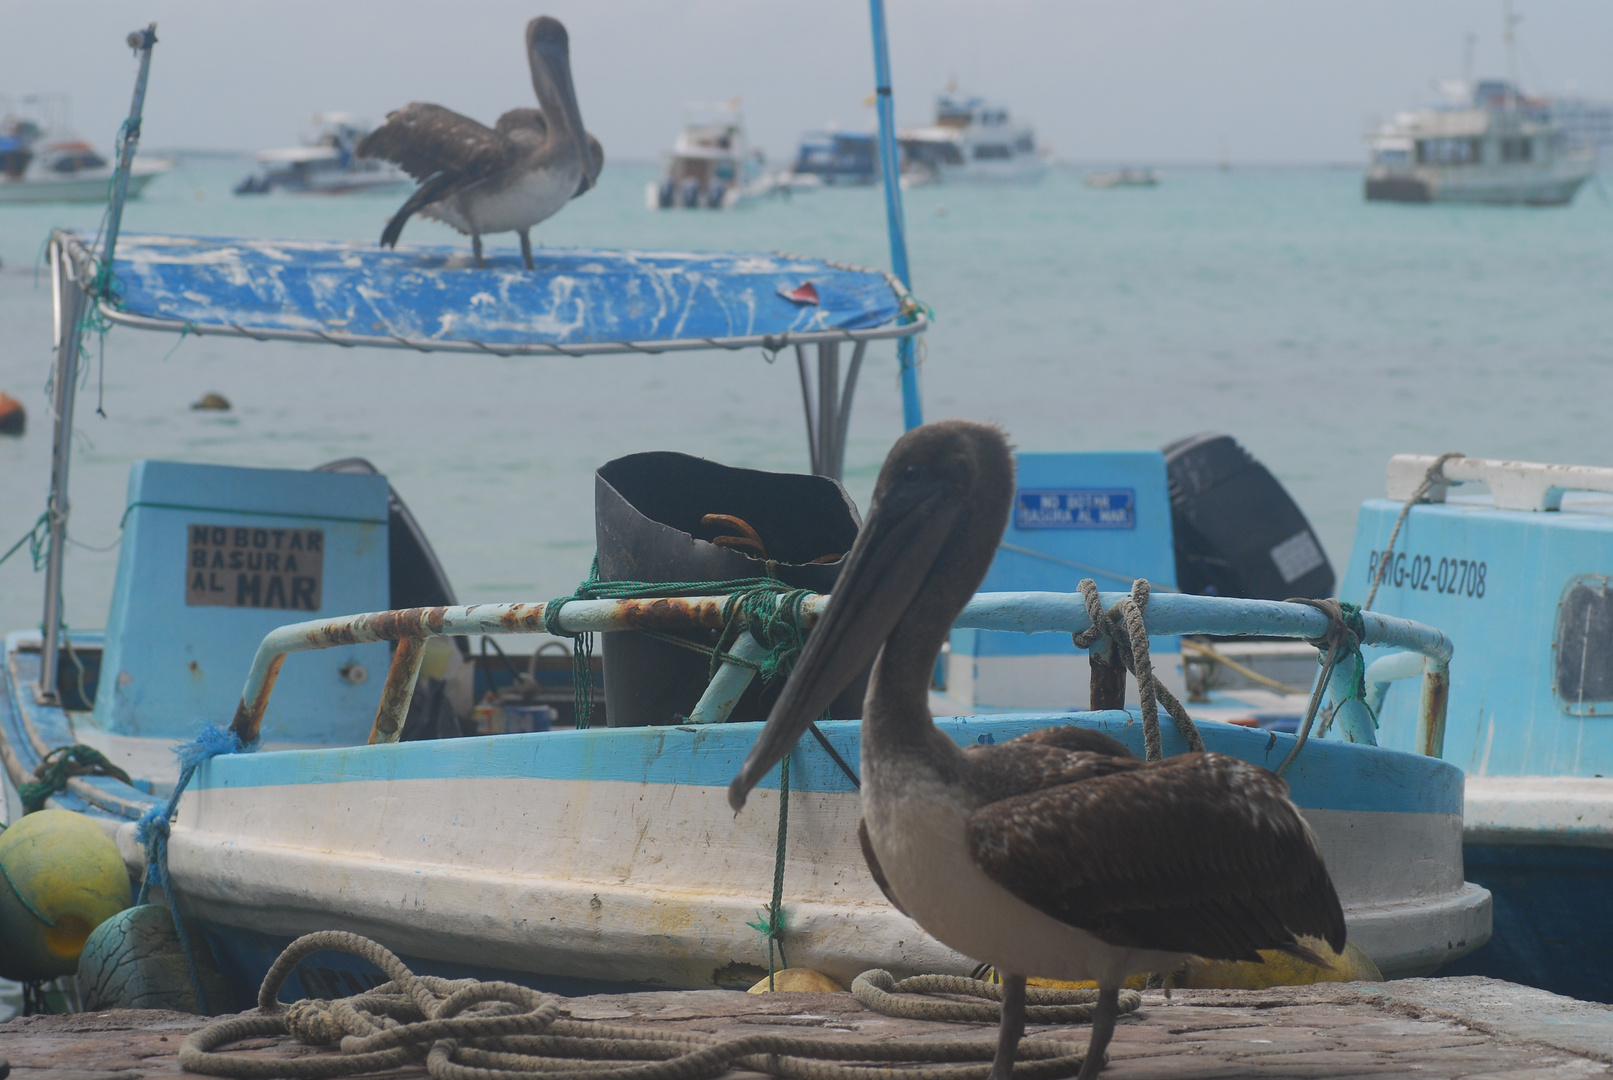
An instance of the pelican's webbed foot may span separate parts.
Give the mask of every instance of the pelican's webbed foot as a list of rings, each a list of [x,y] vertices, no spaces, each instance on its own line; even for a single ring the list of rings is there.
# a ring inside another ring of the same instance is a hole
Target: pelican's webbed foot
[[[483,256],[483,248],[480,234],[472,234],[474,264],[475,268],[480,269],[485,268]]]
[[[1092,1031],[1086,1056],[1077,1080],[1096,1080],[1105,1063],[1107,1046],[1112,1036],[1118,1014],[1119,987],[1101,987],[1092,1020]]]
[[[992,1067],[987,1080],[1011,1080],[1016,1049],[1023,1035],[1026,1019],[1026,976],[1001,973],[1001,981],[1003,992],[1001,1007],[1001,1020],[998,1043]]]
[[[535,269],[529,232],[526,228],[518,231],[525,269],[530,271]]]

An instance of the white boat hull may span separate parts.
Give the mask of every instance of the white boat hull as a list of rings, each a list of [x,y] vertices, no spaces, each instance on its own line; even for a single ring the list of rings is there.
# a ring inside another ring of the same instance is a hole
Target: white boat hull
[[[26,177],[14,180],[0,179],[0,204],[17,203],[103,203],[108,200],[111,170],[95,170],[93,174],[51,178]],[[127,196],[130,200],[139,197],[151,180],[168,171],[167,165],[142,167],[137,165],[131,172],[128,183]]]
[[[206,924],[223,952],[272,954],[272,945],[315,929],[346,929],[374,937],[402,954],[452,969],[627,986],[746,986],[767,971],[768,945],[756,928],[770,895],[779,834],[776,772],[736,817],[726,803],[726,781],[742,759],[757,725],[710,728],[604,729],[330,750],[278,751],[216,759],[200,771],[181,804],[169,847],[169,868],[186,913]],[[1390,975],[1422,975],[1482,944],[1489,934],[1489,893],[1463,881],[1459,775],[1441,763],[1364,747],[1314,742],[1294,777],[1297,798],[1317,835],[1342,898],[1352,938]],[[967,973],[975,962],[943,946],[886,903],[863,863],[857,838],[860,798],[822,749],[806,742],[794,753],[784,879],[787,960],[847,981],[866,968]],[[960,741],[1006,738],[1065,718],[974,717],[941,722]],[[1366,809],[1347,786],[1374,788],[1382,781],[1454,792],[1391,810]],[[1270,734],[1213,724],[1204,727],[1211,745],[1259,761]],[[1139,726],[1117,714],[1089,714],[1081,721],[1140,744]],[[144,863],[132,824],[108,822],[133,870]],[[821,725],[856,768],[856,722]],[[262,971],[242,971],[235,981],[248,984]]]

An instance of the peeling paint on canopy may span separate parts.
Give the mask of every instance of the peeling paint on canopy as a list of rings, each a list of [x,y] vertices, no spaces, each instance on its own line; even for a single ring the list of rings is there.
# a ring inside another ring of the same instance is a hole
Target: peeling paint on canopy
[[[443,246],[383,249],[361,242],[124,235],[116,252],[114,285],[119,313],[185,322],[196,329],[340,332],[357,335],[505,346],[669,341],[864,330],[896,322],[904,300],[884,273],[843,268],[820,260],[783,255],[623,251],[592,249],[538,249],[535,271],[523,270],[518,251],[490,250],[486,269],[473,269],[467,250]],[[781,295],[810,282],[820,302],[804,308]]]

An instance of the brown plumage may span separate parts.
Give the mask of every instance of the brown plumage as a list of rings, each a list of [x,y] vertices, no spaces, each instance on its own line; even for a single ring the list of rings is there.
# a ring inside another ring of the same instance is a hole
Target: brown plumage
[[[416,212],[440,219],[472,237],[476,266],[483,266],[481,236],[488,232],[517,231],[526,268],[533,269],[529,229],[593,186],[604,164],[601,144],[584,130],[573,89],[569,63],[569,39],[562,24],[543,16],[527,24],[526,42],[534,90],[543,109],[521,108],[505,112],[492,128],[436,104],[415,102],[395,111],[357,146],[358,156],[384,159],[399,165],[421,184],[383,229],[381,245],[394,247],[408,219]]]
[[[1282,949],[1314,960],[1297,938],[1313,935],[1342,950],[1345,930],[1341,907],[1314,839],[1280,779],[1256,765],[1209,752],[1144,763],[1108,736],[1074,727],[1048,729],[992,746],[960,747],[936,728],[927,708],[927,679],[948,631],[986,573],[1002,536],[1014,489],[1012,457],[1000,430],[949,420],[915,429],[898,440],[882,469],[869,513],[828,605],[729,793],[734,809],[844,686],[873,660],[862,725],[860,841],[877,883],[892,903],[944,943],[999,970],[1004,982],[1002,1025],[990,1080],[1008,1080],[1023,1027],[1026,976],[1098,980],[1100,993],[1082,1080],[1095,1077],[1114,1026],[1121,980],[1135,972],[1172,970],[1188,956],[1258,961],[1258,949]]]

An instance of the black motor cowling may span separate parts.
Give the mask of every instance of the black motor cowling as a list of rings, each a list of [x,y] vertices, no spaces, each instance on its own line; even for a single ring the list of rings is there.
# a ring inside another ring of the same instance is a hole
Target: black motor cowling
[[[821,476],[775,473],[735,468],[676,452],[647,452],[612,460],[596,472],[596,537],[599,581],[661,582],[723,581],[772,574],[789,586],[830,593],[861,524],[854,504],[839,483]],[[694,708],[709,681],[710,663],[706,655],[634,631],[603,634],[603,661],[608,724],[613,727],[679,723]],[[738,518],[756,532],[764,558],[712,542],[737,527],[702,524],[707,514]],[[764,719],[783,679],[764,689],[756,678],[730,714],[731,721]],[[830,705],[832,718],[859,717],[866,679],[858,679]],[[716,631],[696,631],[677,635],[706,648],[718,644]]]
[[[1271,473],[1228,435],[1204,433],[1179,440],[1164,447],[1171,503],[1178,587],[1185,593],[1279,600],[1294,597],[1329,597],[1335,582],[1334,571],[1302,512]]]

